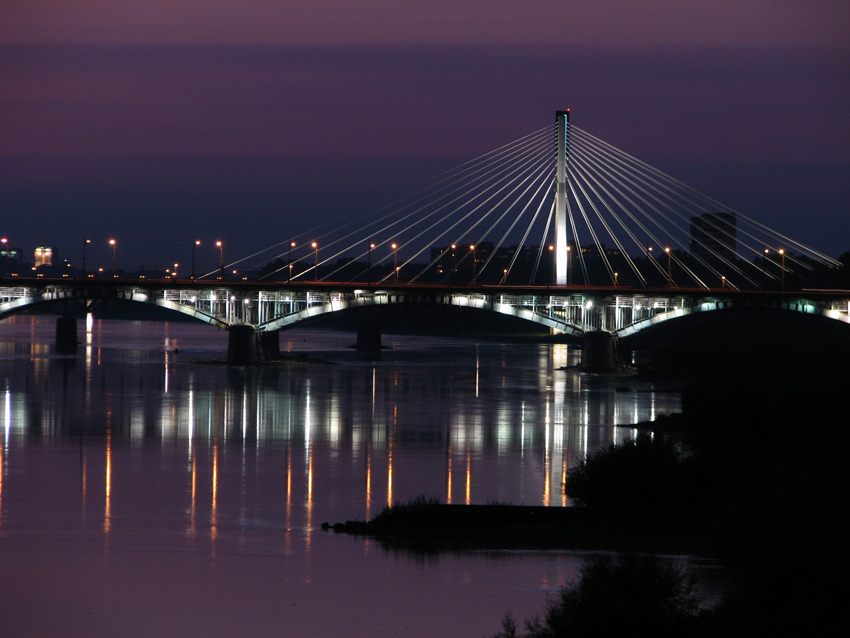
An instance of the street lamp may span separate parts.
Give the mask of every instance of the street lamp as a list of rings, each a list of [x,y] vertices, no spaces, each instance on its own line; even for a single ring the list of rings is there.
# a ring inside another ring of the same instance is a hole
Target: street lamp
[[[477,272],[476,267],[477,266],[476,261],[476,247],[474,244],[470,244],[470,249],[472,252],[472,261],[473,271],[472,284],[475,285]]]
[[[724,288],[726,287],[726,278],[725,276],[721,276],[721,287]]]
[[[195,278],[195,247],[201,245],[201,241],[193,237],[192,252],[192,267],[191,278],[194,282]]]
[[[397,263],[397,251],[398,245],[394,241],[391,246],[394,256],[394,263],[395,283],[399,283],[398,282],[399,273]]]
[[[572,247],[568,245],[566,249],[568,254],[568,271],[567,276],[568,274],[567,281],[568,285],[571,285],[572,273]]]
[[[672,286],[671,267],[671,250],[669,247],[665,247],[665,252],[667,255],[668,266],[667,267],[667,286],[670,287]]]
[[[91,244],[91,239],[89,239],[84,235],[83,239],[82,262],[82,276],[85,277],[86,271],[86,252],[87,244]]]
[[[315,254],[315,281],[318,281],[318,267],[319,263],[318,250],[318,242],[314,241],[310,244],[314,248]]]
[[[374,243],[370,242],[368,247],[367,272],[367,285],[371,285],[371,252],[376,246]]]
[[[293,267],[291,259],[291,252],[292,248],[296,247],[296,242],[290,240],[288,247],[288,283],[292,282],[291,281],[292,271]]]
[[[548,271],[548,275],[546,278],[546,282],[547,288],[550,283],[558,283],[555,281],[553,282],[554,263],[554,245],[548,245],[549,256],[547,260]]]
[[[115,239],[109,239],[107,243],[112,246],[113,256],[112,272],[113,278],[117,276],[116,273],[116,259],[117,243]]]
[[[785,287],[785,251],[781,247],[778,251],[781,257],[781,290],[784,291]]]
[[[8,276],[9,272],[9,242],[7,237],[2,237],[4,238],[0,238],[0,243],[4,244],[3,245],[3,249],[5,254],[5,275]]]
[[[220,250],[220,271],[218,279],[220,280],[223,279],[223,243],[220,239],[215,242],[216,247]]]
[[[618,272],[614,272],[614,286],[617,287],[618,287],[618,277],[619,273]]]

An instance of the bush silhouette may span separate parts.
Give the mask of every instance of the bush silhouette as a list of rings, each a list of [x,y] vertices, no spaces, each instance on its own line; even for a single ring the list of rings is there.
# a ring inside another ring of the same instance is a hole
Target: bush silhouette
[[[552,638],[581,636],[640,635],[657,637],[689,635],[700,615],[700,600],[693,594],[690,580],[677,565],[653,555],[633,554],[595,556],[586,560],[579,580],[563,588],[559,593],[548,600],[542,616],[527,620],[525,638]],[[518,638],[516,623],[509,613],[503,620],[503,630],[492,638]]]
[[[637,438],[614,444],[592,454],[568,472],[565,491],[573,504],[592,506],[666,506],[676,504],[682,500],[678,495],[683,486],[675,479],[681,473],[683,458],[679,445],[671,438],[641,434]]]

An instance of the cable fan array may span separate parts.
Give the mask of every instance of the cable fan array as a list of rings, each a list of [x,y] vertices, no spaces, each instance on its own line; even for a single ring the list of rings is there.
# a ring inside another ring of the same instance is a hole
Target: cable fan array
[[[465,259],[474,283],[486,281],[528,284],[551,281],[551,240],[555,207],[555,149],[551,128],[544,128],[439,175],[419,187],[403,193],[379,209],[307,231],[235,262],[255,265],[285,259],[284,266],[266,272],[265,279],[381,282],[393,279],[405,283],[450,279]],[[711,288],[718,282],[733,288],[764,286],[789,271],[811,269],[814,264],[837,265],[836,261],[726,206],[573,125],[569,127],[567,170],[570,284],[619,285],[625,282],[645,287],[660,285]],[[372,281],[372,268],[391,263],[394,267]],[[782,271],[769,267],[771,251],[782,258]],[[292,245],[312,247],[292,259]]]

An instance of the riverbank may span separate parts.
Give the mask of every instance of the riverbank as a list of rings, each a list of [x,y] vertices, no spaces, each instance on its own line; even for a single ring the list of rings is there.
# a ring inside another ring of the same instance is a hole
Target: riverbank
[[[324,523],[323,529],[358,536],[368,536],[387,544],[435,550],[442,549],[515,548],[532,549],[600,549],[685,554],[703,553],[709,549],[710,523],[715,513],[702,509],[653,508],[618,508],[522,506],[498,504],[486,505],[451,505],[420,499],[386,509],[370,521],[349,521],[334,524]]]

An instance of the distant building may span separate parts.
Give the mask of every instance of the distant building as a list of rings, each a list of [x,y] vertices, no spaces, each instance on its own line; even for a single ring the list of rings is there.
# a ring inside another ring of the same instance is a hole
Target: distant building
[[[34,265],[36,269],[43,266],[53,266],[53,247],[36,247],[34,251]]]
[[[691,218],[690,231],[690,251],[693,256],[708,261],[717,261],[721,260],[734,261],[736,257],[736,240],[737,222],[735,213],[707,213],[702,215]]]

